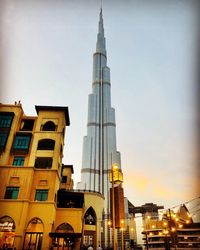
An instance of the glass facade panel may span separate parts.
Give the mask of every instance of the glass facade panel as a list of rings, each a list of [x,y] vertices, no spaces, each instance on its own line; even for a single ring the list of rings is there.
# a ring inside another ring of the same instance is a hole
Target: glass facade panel
[[[24,166],[24,163],[25,157],[21,157],[15,156],[13,161],[13,165],[16,166]]]
[[[3,198],[8,199],[17,199],[18,198],[19,188],[20,187],[7,187],[6,190],[5,197]]]
[[[37,201],[46,201],[48,198],[48,190],[40,189],[41,190],[36,190],[35,199]]]

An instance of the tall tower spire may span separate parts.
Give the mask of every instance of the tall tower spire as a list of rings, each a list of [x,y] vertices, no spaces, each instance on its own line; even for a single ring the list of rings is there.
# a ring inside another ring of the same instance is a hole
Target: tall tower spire
[[[110,91],[111,87],[110,76],[110,70],[107,65],[107,61],[103,22],[102,7],[100,10],[98,30],[96,47],[96,51],[93,55],[93,69],[92,92],[89,96],[88,105],[88,113],[87,134],[84,138],[83,143],[83,155],[82,159],[81,182],[77,184],[79,188],[100,192],[107,198],[109,190],[110,185],[109,180],[109,173],[113,163],[118,164],[120,169],[120,153],[116,151],[115,110],[111,106],[111,95]]]
[[[98,30],[96,46],[96,50],[93,56],[93,69],[92,88],[92,92],[89,96],[88,103],[88,111],[87,134],[83,140],[83,153],[82,158],[81,181],[77,186],[80,189],[94,191],[103,194],[105,198],[104,211],[104,218],[108,219],[110,211],[110,196],[109,192],[111,185],[109,181],[109,176],[113,164],[117,164],[120,170],[121,169],[120,154],[116,148],[116,134],[115,111],[111,106],[111,93],[110,70],[107,64],[106,42],[104,35],[102,8],[101,7],[99,17]]]
[[[102,8],[100,10],[99,19],[98,32],[97,39],[96,48],[96,52],[102,53],[106,55],[106,47],[104,33],[103,21]]]

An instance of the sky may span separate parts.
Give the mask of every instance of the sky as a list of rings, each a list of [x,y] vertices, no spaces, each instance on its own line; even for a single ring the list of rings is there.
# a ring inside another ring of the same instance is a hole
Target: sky
[[[107,63],[111,70],[111,85],[112,105],[116,112],[117,149],[121,152],[122,169],[124,174],[124,186],[125,196],[136,206],[140,206],[149,201],[169,208],[183,203],[199,196],[198,182],[199,178],[199,172],[197,166],[197,131],[198,127],[197,104],[198,62],[199,31],[199,0],[104,0],[103,5],[103,13],[107,52]],[[0,97],[2,103],[12,104],[20,100],[26,115],[36,115],[34,105],[68,106],[71,124],[67,131],[64,152],[63,164],[74,164],[74,180],[76,184],[80,179],[83,137],[86,133],[88,96],[91,92],[92,86],[92,59],[96,43],[100,5],[100,0],[59,0],[55,1],[9,0],[1,0],[0,5],[0,80],[1,86]]]

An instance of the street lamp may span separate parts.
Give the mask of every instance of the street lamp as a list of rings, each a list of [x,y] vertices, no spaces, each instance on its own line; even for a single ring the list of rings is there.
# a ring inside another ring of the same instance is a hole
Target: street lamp
[[[113,235],[113,250],[116,250],[116,241],[115,226],[115,204],[114,189],[114,171],[117,171],[118,169],[118,165],[114,164],[112,166],[111,174],[112,182],[111,180],[112,184],[112,219]]]

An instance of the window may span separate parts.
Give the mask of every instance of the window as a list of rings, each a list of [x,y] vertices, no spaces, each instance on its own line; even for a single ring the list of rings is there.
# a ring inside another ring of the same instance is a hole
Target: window
[[[0,132],[0,147],[3,147],[4,148],[6,144],[8,134],[4,132]]]
[[[46,201],[48,198],[48,190],[42,189],[38,189],[37,191],[36,189],[35,200],[38,201]]]
[[[22,150],[20,149],[24,150],[23,149],[27,150],[29,147],[31,136],[29,135],[16,135],[14,142],[13,149],[17,150],[16,149]]]
[[[57,207],[60,208],[71,208],[69,207],[78,208],[83,208],[84,206],[84,195],[83,193],[73,192],[73,191],[71,192],[65,189],[59,189],[57,195]]]
[[[67,181],[67,176],[62,176],[61,183],[66,183]]]
[[[35,168],[44,169],[50,169],[52,166],[52,158],[50,157],[39,157],[37,158],[36,159],[35,164]]]
[[[50,121],[46,122],[42,127],[41,130],[44,131],[56,131],[56,125],[53,123],[55,122]]]
[[[43,139],[38,142],[38,146],[37,150],[54,150],[55,145],[55,141],[51,139]]]
[[[60,233],[74,233],[74,229],[73,228],[70,224],[66,223],[64,223],[62,224],[57,227],[55,232]]]
[[[0,127],[3,128],[10,128],[11,126],[14,114],[14,113],[5,112],[1,112],[0,115]]]
[[[4,216],[0,218],[0,228],[1,232],[6,232],[10,231],[11,232],[15,232],[15,228],[16,228],[14,220],[10,217],[8,216]]]
[[[13,161],[13,165],[16,166],[24,166],[24,163],[25,157],[22,156],[22,157],[15,156]]]
[[[24,244],[22,249],[30,250],[32,249],[37,250],[41,250],[42,248],[42,243],[44,227],[43,222],[38,218],[33,218],[29,223],[26,229],[25,235]]]
[[[6,190],[5,197],[3,198],[8,199],[17,199],[18,198],[19,188],[20,187],[7,187]]]
[[[91,206],[87,211],[84,217],[85,221],[85,225],[96,225],[96,215],[94,210]]]
[[[34,120],[30,119],[23,119],[21,125],[21,129],[19,130],[24,131],[32,131],[33,129],[34,124]]]

